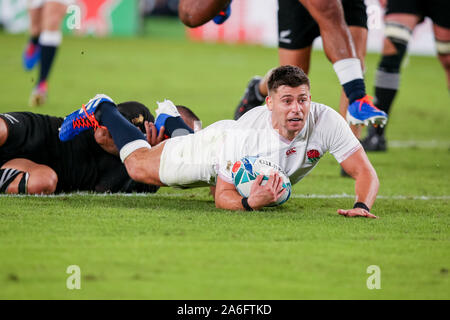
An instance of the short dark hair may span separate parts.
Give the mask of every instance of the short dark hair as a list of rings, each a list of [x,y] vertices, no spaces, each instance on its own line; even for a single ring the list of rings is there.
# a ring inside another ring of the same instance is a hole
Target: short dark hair
[[[296,66],[288,65],[284,65],[286,66],[281,66],[277,68],[273,69],[268,79],[268,88],[269,92],[274,92],[281,86],[285,85],[294,88],[306,84],[310,89],[310,81],[308,77],[302,69]]]
[[[194,122],[196,121],[200,121],[199,117],[189,108],[185,106],[181,105],[176,105],[178,111],[182,117],[186,124],[194,130]]]
[[[124,102],[117,105],[118,111],[128,120],[137,127],[144,133],[146,132],[144,123],[145,121],[154,122],[154,117],[151,113],[149,109],[143,104],[135,101],[127,101],[129,102]]]

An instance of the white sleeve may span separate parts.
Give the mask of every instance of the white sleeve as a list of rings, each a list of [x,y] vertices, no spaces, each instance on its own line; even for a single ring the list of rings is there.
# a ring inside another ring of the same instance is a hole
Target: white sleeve
[[[326,111],[323,117],[320,121],[323,122],[321,126],[322,130],[322,139],[327,149],[334,157],[340,163],[347,159],[351,155],[362,147],[359,141],[355,136],[346,122],[341,115],[331,108]]]

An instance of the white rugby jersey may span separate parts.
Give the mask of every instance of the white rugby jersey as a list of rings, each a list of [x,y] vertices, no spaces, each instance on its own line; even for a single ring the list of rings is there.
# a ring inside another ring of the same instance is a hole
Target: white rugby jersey
[[[300,133],[291,141],[284,138],[272,127],[271,117],[272,113],[266,106],[257,107],[247,112],[238,121],[230,120],[219,121],[194,134],[175,138],[168,140],[166,144],[168,156],[168,162],[174,162],[173,169],[177,167],[176,161],[182,165],[177,168],[185,168],[176,174],[177,185],[199,185],[195,182],[215,184],[217,176],[229,183],[233,183],[231,172],[234,163],[245,156],[261,156],[278,164],[290,178],[292,184],[296,183],[308,174],[317,164],[319,160],[326,152],[330,152],[339,163],[343,161],[362,146],[354,135],[345,121],[338,113],[329,107],[318,103],[311,102],[310,112],[304,127]],[[164,171],[170,171],[170,165]]]
[[[308,174],[317,164],[319,160],[326,152],[330,152],[336,159],[340,163],[360,148],[361,144],[352,132],[350,128],[341,115],[329,107],[322,104],[311,102],[310,112],[304,127],[300,133],[291,141],[281,136],[272,126],[271,118],[272,112],[265,106],[257,107],[244,114],[235,124],[230,140],[229,131],[225,140],[225,148],[218,166],[217,174],[227,182],[232,183],[231,172],[232,164],[244,156],[261,156],[278,164],[290,178],[292,184],[296,183]]]

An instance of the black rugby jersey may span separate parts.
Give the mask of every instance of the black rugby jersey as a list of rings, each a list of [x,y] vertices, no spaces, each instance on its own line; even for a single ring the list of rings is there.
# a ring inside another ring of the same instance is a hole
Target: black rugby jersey
[[[92,130],[87,130],[69,142],[61,142],[58,136],[59,128],[63,122],[62,118],[26,112],[12,112],[10,113],[0,114],[1,118],[5,120],[8,126],[8,138],[5,144],[0,147],[0,165],[17,158],[24,158],[39,164],[47,165],[55,171],[58,176],[58,182],[56,192],[90,191],[103,192],[156,192],[158,187],[136,183],[129,178],[125,168],[118,157],[112,155],[103,150],[95,141]]]

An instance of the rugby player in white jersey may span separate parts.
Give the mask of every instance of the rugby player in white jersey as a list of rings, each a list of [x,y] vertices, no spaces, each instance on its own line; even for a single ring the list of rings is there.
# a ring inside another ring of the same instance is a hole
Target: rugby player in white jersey
[[[347,210],[339,209],[338,214],[352,217],[357,216],[376,218],[370,211],[378,192],[379,182],[375,171],[361,146],[342,117],[332,109],[324,105],[311,102],[309,77],[299,68],[292,66],[283,66],[275,69],[269,78],[267,104],[250,111],[237,121],[231,120],[220,121],[194,134],[190,134],[170,100],[159,104],[155,126],[164,125],[165,132],[173,138],[151,148],[141,133],[124,120],[109,97],[100,95],[91,100],[86,107],[69,115],[61,127],[60,136],[62,140],[71,140],[79,131],[74,125],[82,118],[96,126],[103,125],[109,129],[130,177],[135,181],[160,186],[191,187],[215,185],[215,203],[218,208],[233,210],[257,210],[272,203],[283,193],[281,177],[277,173],[272,174],[265,185],[261,185],[262,176],[258,177],[252,187],[248,199],[240,196],[231,180],[231,170],[234,162],[245,156],[262,156],[277,163],[289,177],[292,184],[297,183],[313,169],[321,157],[329,150],[341,165],[355,180],[356,201],[353,208]]]

